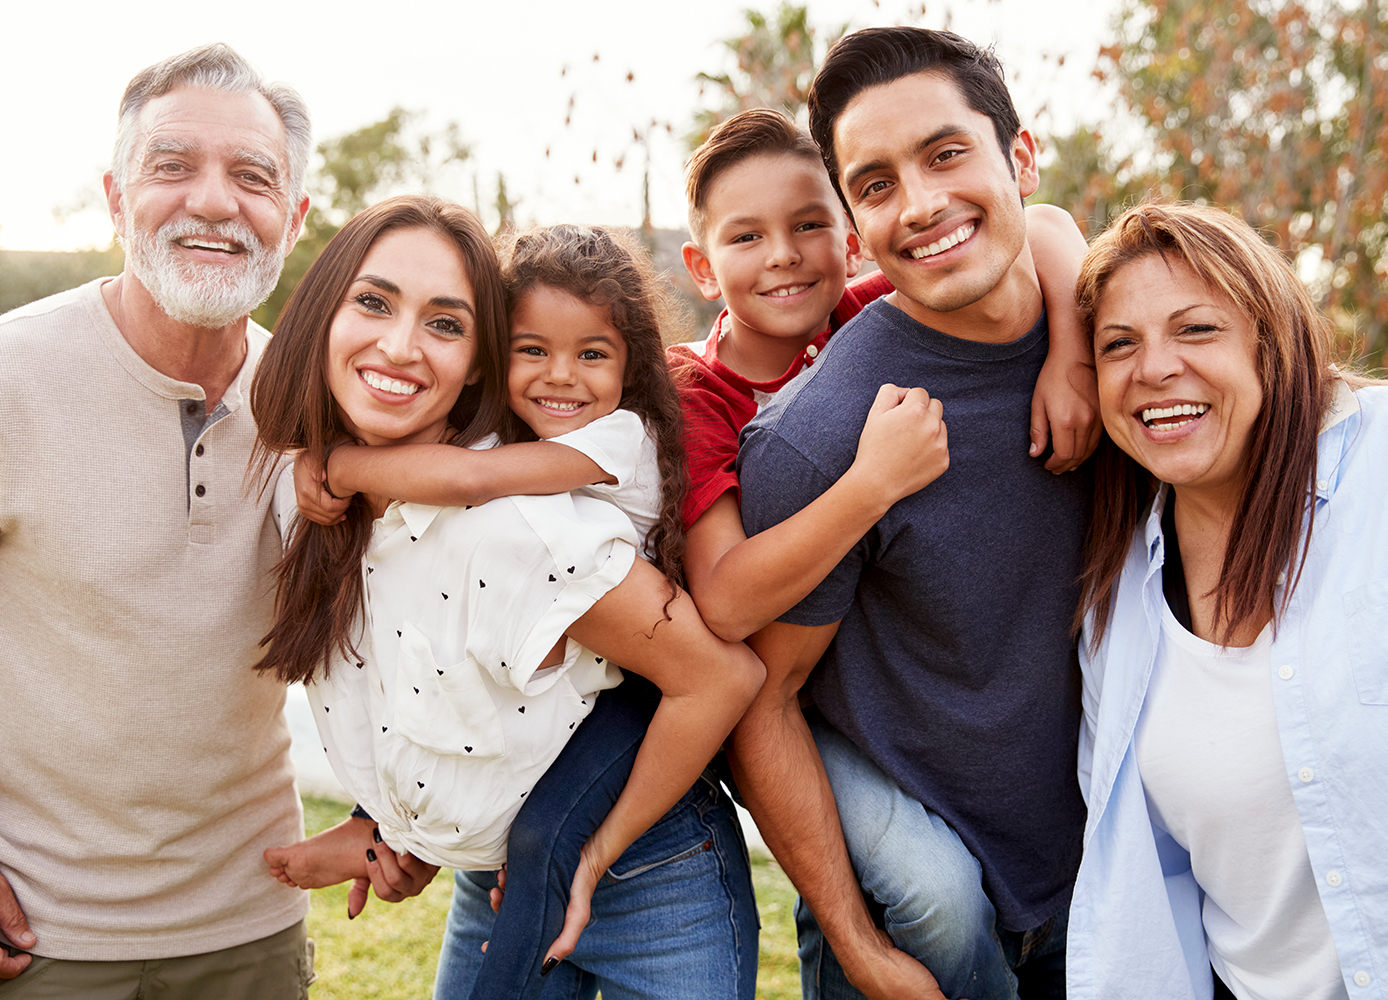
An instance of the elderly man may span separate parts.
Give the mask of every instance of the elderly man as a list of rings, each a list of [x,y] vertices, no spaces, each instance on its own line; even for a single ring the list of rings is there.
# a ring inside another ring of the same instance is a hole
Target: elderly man
[[[302,835],[280,685],[252,670],[273,608],[273,576],[281,544],[266,494],[258,496],[246,473],[255,434],[248,397],[254,367],[268,336],[247,317],[271,292],[308,209],[304,181],[311,136],[306,108],[291,87],[267,83],[233,50],[215,44],[166,60],[137,74],[122,99],[112,170],[104,177],[110,213],[126,251],[125,271],[0,317],[0,692],[0,929],[11,945],[0,950],[0,997],[302,997],[313,970],[303,922],[308,897],[270,878],[260,852]]]

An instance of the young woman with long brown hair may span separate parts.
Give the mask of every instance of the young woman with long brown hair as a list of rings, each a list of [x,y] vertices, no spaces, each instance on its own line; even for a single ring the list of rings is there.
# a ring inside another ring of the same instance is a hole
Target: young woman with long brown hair
[[[687,597],[634,552],[638,536],[617,506],[582,492],[507,497],[491,482],[462,506],[440,507],[393,501],[400,489],[354,493],[341,524],[296,523],[282,572],[280,613],[263,667],[288,680],[311,680],[310,696],[333,768],[377,824],[373,832],[393,849],[464,871],[496,868],[505,856],[506,833],[523,801],[602,691],[621,680],[611,659],[655,682],[662,694],[629,779],[606,817],[584,845],[576,889],[588,893],[632,841],[688,792],[760,682],[760,666],[746,649],[711,636]],[[459,207],[423,198],[402,198],[372,208],[348,224],[309,272],[282,319],[256,379],[253,402],[267,453],[302,447],[320,459],[343,437],[368,445],[480,444],[524,394],[507,385],[502,359],[512,348],[496,260],[474,217]],[[541,486],[580,472],[577,482],[525,490],[538,494],[590,482],[590,491],[627,486],[628,464],[575,436],[462,455],[498,473],[505,489],[536,476],[507,462],[540,465]],[[588,414],[570,434],[617,413],[627,368],[620,331],[597,332],[577,353],[590,368],[571,398],[540,397],[540,414],[520,413],[530,424]],[[302,851],[279,856],[283,876],[362,875],[360,828],[345,825],[320,844],[317,861]],[[286,479],[279,499],[287,512],[294,502]],[[539,328],[530,342],[558,348]]]

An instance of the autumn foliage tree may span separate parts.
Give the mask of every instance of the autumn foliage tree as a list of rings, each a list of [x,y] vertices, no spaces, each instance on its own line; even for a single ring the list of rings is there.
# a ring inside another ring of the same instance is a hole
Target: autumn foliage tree
[[[1099,162],[1098,176],[1126,177],[1129,191],[1146,190],[1161,197],[1203,200],[1236,210],[1292,257],[1342,331],[1362,343],[1371,364],[1382,365],[1388,342],[1388,170],[1382,150],[1388,146],[1388,57],[1383,42],[1388,23],[1384,0],[1364,0],[1358,7],[1334,0],[1259,2],[1255,0],[1129,0],[1119,20],[1121,38],[1101,52],[1098,75],[1115,80],[1120,94],[1144,126],[1144,138],[1127,165]]]

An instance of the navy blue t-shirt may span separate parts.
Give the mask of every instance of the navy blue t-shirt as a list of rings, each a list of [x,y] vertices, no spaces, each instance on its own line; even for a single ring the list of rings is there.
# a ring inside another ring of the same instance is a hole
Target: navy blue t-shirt
[[[1048,345],[1045,315],[1020,339],[999,345],[958,339],[923,326],[884,301],[877,301],[839,332],[815,365],[784,387],[743,432],[739,464],[743,521],[749,536],[777,524],[809,504],[843,474],[853,462],[861,429],[881,383],[923,387],[942,402],[951,464],[938,480],[894,505],[818,588],[780,620],[809,627],[842,622],[808,685],[818,709],[908,793],[944,818],[981,863],[985,888],[1004,927],[1022,931],[1037,926],[1067,905],[1081,850],[1084,809],[1076,775],[1080,679],[1071,628],[1090,493],[1089,467],[1057,477],[1028,455],[1030,402]]]

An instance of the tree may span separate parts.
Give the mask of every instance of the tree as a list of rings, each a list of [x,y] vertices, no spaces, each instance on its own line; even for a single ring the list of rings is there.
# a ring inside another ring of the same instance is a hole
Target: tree
[[[1102,51],[1099,74],[1116,81],[1121,95],[1143,125],[1150,155],[1145,166],[1147,186],[1164,197],[1202,200],[1238,210],[1249,223],[1264,230],[1312,279],[1312,290],[1346,335],[1362,337],[1373,363],[1382,364],[1388,343],[1388,171],[1381,150],[1388,145],[1388,58],[1382,42],[1388,21],[1384,0],[1362,0],[1358,7],[1336,0],[1129,0],[1120,17],[1120,39]]]
[[[816,42],[816,29],[810,26],[807,7],[783,2],[771,17],[752,9],[745,10],[746,32],[721,43],[736,64],[732,70],[716,74],[700,73],[695,78],[701,85],[701,95],[711,86],[720,99],[717,107],[698,111],[695,116],[695,126],[686,139],[691,150],[702,144],[717,125],[738,112],[755,107],[777,108],[794,118],[805,108],[811,83],[825,52],[848,29],[846,24],[824,34],[822,45]]]
[[[438,132],[416,132],[409,127],[418,115],[396,106],[382,120],[320,143],[316,150],[323,162],[309,181],[311,202],[299,241],[287,259],[279,282],[268,300],[253,313],[255,320],[270,329],[292,292],[327,243],[351,217],[382,198],[406,190],[428,191],[444,167],[465,162],[471,156],[456,122],[449,122]]]

